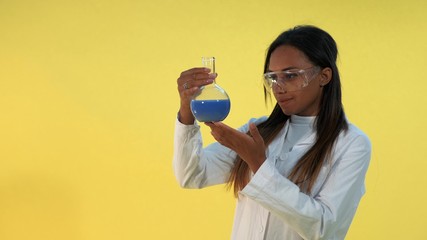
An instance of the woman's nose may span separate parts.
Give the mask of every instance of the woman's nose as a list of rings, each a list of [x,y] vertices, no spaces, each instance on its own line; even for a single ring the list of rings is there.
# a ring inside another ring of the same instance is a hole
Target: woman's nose
[[[272,90],[273,88],[273,92],[278,93],[286,93],[286,89],[281,84],[275,83],[274,85],[273,83]]]

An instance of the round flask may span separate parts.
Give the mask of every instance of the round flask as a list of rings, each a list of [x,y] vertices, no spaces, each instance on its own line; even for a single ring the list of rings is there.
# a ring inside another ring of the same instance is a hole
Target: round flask
[[[215,81],[212,84],[206,85],[200,88],[200,89],[193,97],[191,101],[191,110],[195,118],[200,122],[216,122],[224,120],[230,112],[230,107],[231,105],[230,100],[225,90],[218,86]],[[215,57],[202,57],[202,63],[204,67],[211,69],[211,73],[215,73]]]

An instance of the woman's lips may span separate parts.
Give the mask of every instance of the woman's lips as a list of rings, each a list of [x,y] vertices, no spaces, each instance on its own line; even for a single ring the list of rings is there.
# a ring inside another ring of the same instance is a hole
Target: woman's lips
[[[277,102],[279,102],[281,104],[285,104],[290,102],[293,98],[280,98],[282,99],[278,99]]]

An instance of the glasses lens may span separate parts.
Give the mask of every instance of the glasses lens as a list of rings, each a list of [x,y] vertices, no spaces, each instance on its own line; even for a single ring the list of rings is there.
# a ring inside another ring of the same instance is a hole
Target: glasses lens
[[[269,72],[264,74],[264,84],[268,91],[277,87],[287,91],[296,91],[300,90],[308,85],[312,78],[315,68],[309,68],[311,69],[302,70],[298,69],[294,70],[283,71],[277,72]]]
[[[275,81],[275,80],[271,73],[268,73],[264,74],[264,82],[263,80],[264,85],[267,90],[271,90],[271,88],[272,88]]]

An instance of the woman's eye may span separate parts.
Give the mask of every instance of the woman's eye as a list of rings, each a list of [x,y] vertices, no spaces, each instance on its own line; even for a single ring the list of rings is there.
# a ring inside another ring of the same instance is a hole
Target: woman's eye
[[[286,73],[285,77],[288,81],[289,80],[296,78],[298,75],[299,74],[293,73]]]

